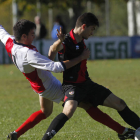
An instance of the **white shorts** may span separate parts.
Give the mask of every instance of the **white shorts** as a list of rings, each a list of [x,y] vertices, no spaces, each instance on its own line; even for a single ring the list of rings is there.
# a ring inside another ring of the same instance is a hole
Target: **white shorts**
[[[39,95],[52,101],[57,103],[61,103],[59,102],[62,101],[64,97],[64,94],[62,92],[62,86],[60,81],[59,80],[55,80],[54,82],[53,80],[53,83],[49,89],[47,89],[43,92],[39,94]]]

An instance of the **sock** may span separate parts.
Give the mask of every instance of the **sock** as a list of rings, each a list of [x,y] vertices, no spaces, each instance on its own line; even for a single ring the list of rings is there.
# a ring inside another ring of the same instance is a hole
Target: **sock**
[[[14,131],[17,132],[17,138],[18,138],[27,131],[33,127],[41,121],[41,120],[46,119],[46,115],[41,111],[43,110],[39,110],[39,111],[33,113],[17,130]]]
[[[105,113],[103,113],[100,109],[93,107],[92,107],[86,111],[93,119],[107,126],[115,131],[120,134],[122,134],[124,132],[125,128],[126,127],[121,126],[120,124],[115,121],[109,116]]]
[[[118,111],[118,112],[125,122],[136,129],[139,127],[140,127],[140,123],[139,118],[137,115],[138,114],[136,114],[132,111],[126,106],[122,111]]]
[[[68,117],[63,113],[62,113],[58,115],[52,122],[46,132],[42,139],[43,140],[49,140],[62,128],[68,119]]]

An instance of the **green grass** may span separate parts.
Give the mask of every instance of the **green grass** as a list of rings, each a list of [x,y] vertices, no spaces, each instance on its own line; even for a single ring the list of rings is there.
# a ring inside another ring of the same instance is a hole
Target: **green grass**
[[[34,112],[40,109],[38,98],[37,94],[33,92],[28,82],[22,74],[18,70],[14,65],[1,65],[0,68],[0,131],[0,140],[5,140],[8,133],[16,129]],[[104,60],[88,61],[88,68],[89,74],[92,80],[98,83],[107,87],[115,94],[125,100],[129,107],[140,116],[140,106],[139,108],[140,102],[140,59],[125,59],[123,60]],[[88,116],[84,110],[78,108],[73,116],[65,125],[53,139],[54,140],[118,140],[116,132],[101,124],[93,120]],[[62,108],[61,104],[54,104],[54,111],[50,117],[43,121],[20,137],[19,140],[41,140],[41,139],[49,125],[55,116],[61,112],[63,108]],[[124,126],[129,127],[121,118],[115,110],[105,107],[100,107],[100,109],[108,114],[117,121]],[[62,81],[62,74],[53,74],[61,81]]]

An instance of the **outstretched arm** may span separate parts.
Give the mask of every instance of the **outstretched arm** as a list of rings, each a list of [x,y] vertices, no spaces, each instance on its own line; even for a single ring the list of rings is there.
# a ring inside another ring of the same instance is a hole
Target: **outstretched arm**
[[[9,34],[3,27],[4,26],[0,25],[0,39],[4,45],[5,45],[9,37],[14,38],[14,37]]]
[[[33,67],[44,70],[46,70],[54,72],[61,72],[71,67],[72,67],[80,62],[85,59],[88,58],[90,53],[88,49],[85,49],[81,55],[71,60],[68,60],[60,62],[55,62],[51,60],[45,56],[41,55],[40,53],[33,50],[29,49],[26,56],[27,58],[28,63]]]

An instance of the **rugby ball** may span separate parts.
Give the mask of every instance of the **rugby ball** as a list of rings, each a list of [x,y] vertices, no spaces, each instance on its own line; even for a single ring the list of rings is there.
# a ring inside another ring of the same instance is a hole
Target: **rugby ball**
[[[135,131],[135,135],[134,140],[140,140],[140,127]]]

